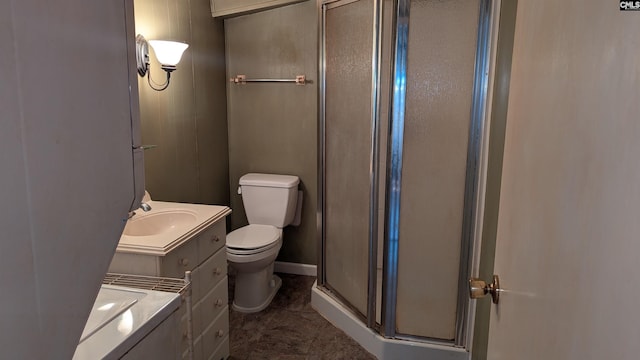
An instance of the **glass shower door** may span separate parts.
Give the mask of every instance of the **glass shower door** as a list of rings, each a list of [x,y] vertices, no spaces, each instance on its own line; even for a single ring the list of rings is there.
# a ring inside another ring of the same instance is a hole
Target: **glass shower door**
[[[324,169],[323,190],[324,198],[323,220],[324,226],[324,285],[364,317],[367,313],[368,299],[370,208],[370,184],[372,117],[372,69],[374,1],[370,0],[328,2],[323,6],[324,16],[324,100],[324,132]]]
[[[399,231],[396,329],[398,333],[453,341],[456,334],[456,327],[461,248],[463,241],[463,222],[465,214],[465,185],[467,181],[467,164],[474,84],[474,71],[480,2],[476,0],[412,0],[410,7],[407,68],[406,110],[404,120],[404,133]]]
[[[480,199],[483,160],[481,152],[488,136],[485,125],[486,99],[488,86],[492,15],[497,8],[491,0],[339,0],[322,2],[322,19],[320,149],[320,254],[318,284],[352,310],[370,327],[387,337],[463,347],[467,345],[470,307],[466,287],[470,272],[474,244],[478,241],[477,224],[481,224],[482,214]]]

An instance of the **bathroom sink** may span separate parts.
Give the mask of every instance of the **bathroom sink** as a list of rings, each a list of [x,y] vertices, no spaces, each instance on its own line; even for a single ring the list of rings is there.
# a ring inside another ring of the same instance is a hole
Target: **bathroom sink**
[[[149,236],[156,235],[191,226],[196,222],[197,217],[194,212],[186,210],[164,210],[154,212],[147,214],[142,214],[136,215],[128,221],[123,231],[123,235],[132,236]]]

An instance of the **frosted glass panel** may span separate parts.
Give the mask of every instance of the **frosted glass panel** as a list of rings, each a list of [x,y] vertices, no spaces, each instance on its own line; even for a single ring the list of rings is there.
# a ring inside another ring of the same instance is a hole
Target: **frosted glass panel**
[[[468,140],[479,10],[479,2],[466,0],[413,0],[411,4],[408,61],[407,90],[401,199],[397,307],[397,331],[401,333],[449,340],[455,337],[456,311]]]
[[[326,145],[325,154],[326,163],[325,176],[325,256],[326,284],[362,313],[366,315],[367,303],[368,256],[369,202],[369,177],[371,137],[371,102],[373,1],[362,0],[326,10],[326,95],[325,126]]]

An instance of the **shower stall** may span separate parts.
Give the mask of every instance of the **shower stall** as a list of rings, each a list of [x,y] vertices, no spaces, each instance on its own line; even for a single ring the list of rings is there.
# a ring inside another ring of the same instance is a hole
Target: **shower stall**
[[[313,291],[313,303],[318,310],[379,357],[393,353],[395,357],[413,358],[446,352],[453,359],[469,359],[474,314],[467,290],[467,280],[477,271],[479,238],[482,230],[492,71],[500,1],[483,0],[325,0],[320,3],[320,95],[318,231],[319,243],[318,279]]]

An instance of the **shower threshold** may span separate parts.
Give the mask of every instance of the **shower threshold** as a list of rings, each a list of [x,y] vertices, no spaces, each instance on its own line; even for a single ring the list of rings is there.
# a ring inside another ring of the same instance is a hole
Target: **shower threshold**
[[[363,322],[342,304],[320,289],[315,282],[312,288],[311,303],[313,308],[335,326],[343,331],[379,359],[437,359],[470,360],[470,353],[462,348],[432,343],[383,338],[380,334],[365,326]]]

